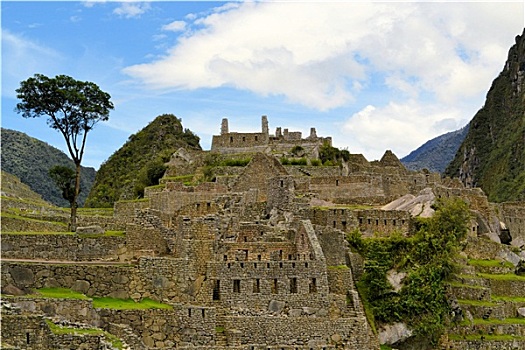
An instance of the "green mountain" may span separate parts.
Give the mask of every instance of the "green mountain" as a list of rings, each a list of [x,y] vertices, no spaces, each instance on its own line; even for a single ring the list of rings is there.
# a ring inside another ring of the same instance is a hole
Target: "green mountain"
[[[445,171],[445,175],[452,177],[459,177],[464,184],[469,187],[481,187],[488,196],[490,201],[498,202],[520,200],[525,201],[525,33],[525,29],[522,35],[516,37],[515,43],[509,51],[508,58],[502,71],[494,81],[487,95],[485,104],[477,113],[469,124],[469,132],[454,158]]]
[[[407,169],[416,170],[427,169],[433,172],[443,173],[448,165],[452,160],[464,139],[468,131],[468,125],[461,129],[441,135],[428,141],[405,157],[401,159],[401,161]]]
[[[74,163],[67,155],[60,150],[38,139],[31,137],[24,133],[18,131],[1,128],[1,148],[2,146],[1,158],[2,170],[19,178],[22,182],[26,184],[35,192],[41,195],[43,199],[58,206],[69,207],[69,203],[62,198],[61,191],[58,189],[48,173],[49,169],[56,165],[70,166],[74,170]],[[94,168],[86,167],[81,167],[81,191],[79,199],[79,206],[83,206],[87,196],[94,182],[96,172]]]
[[[137,133],[130,136],[127,142],[106,161],[101,166],[97,174],[95,182],[86,202],[86,206],[93,207],[112,207],[115,201],[142,198],[144,187],[158,184],[158,180],[166,170],[164,163],[168,162],[172,154],[181,147],[201,150],[199,137],[188,129],[183,129],[180,119],[170,114],[160,115],[148,125]]]

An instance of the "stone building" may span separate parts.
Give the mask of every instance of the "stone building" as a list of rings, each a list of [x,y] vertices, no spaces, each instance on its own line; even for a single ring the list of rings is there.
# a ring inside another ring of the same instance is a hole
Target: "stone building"
[[[222,120],[220,135],[213,135],[212,142],[211,151],[225,154],[246,153],[260,152],[269,154],[274,153],[288,153],[296,146],[300,146],[305,155],[311,158],[317,159],[319,147],[326,143],[332,146],[332,141],[331,137],[318,137],[315,128],[310,128],[310,134],[307,138],[302,138],[302,133],[297,131],[291,131],[277,127],[274,135],[269,133],[268,120],[267,116],[261,116],[261,132],[253,133],[246,133],[230,132],[227,117]]]

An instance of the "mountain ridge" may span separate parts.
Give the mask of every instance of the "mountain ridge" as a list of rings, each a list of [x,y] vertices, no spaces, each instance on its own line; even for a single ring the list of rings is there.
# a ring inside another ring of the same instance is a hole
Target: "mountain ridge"
[[[1,141],[2,147],[1,158],[2,170],[19,178],[21,182],[27,185],[35,192],[41,195],[43,199],[58,206],[69,207],[69,202],[62,198],[61,190],[58,189],[48,173],[49,169],[56,165],[70,166],[74,170],[74,163],[64,152],[38,139],[32,137],[22,132],[9,129],[1,128]],[[79,206],[83,205],[92,186],[95,178],[96,170],[90,167],[81,167],[81,191],[78,202]]]
[[[406,156],[401,159],[401,161],[406,168],[410,170],[416,170],[427,169],[432,172],[443,173],[448,165],[452,160],[465,137],[468,131],[468,124],[461,129],[443,134],[428,141]]]
[[[469,124],[469,131],[452,161],[444,172],[446,176],[459,178],[466,187],[481,187],[492,202],[499,202],[525,200],[525,28],[523,34],[516,36],[514,45],[510,48],[507,60],[502,71],[493,82],[488,92],[484,106],[478,111]]]

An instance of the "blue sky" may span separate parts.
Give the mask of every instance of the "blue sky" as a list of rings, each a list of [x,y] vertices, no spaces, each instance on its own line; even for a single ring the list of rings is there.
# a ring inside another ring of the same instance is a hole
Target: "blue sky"
[[[182,119],[183,126],[199,134],[203,149],[209,149],[212,135],[220,132],[221,118],[229,118],[230,131],[259,132],[261,115],[267,115],[271,132],[280,127],[309,134],[310,127],[316,127],[318,136],[332,136],[334,145],[365,156],[369,160],[379,159],[388,148],[401,158],[431,138],[464,126],[482,106],[491,82],[502,70],[515,36],[523,32],[525,18],[523,1],[507,2],[332,2],[310,1],[212,2],[146,1],[26,2],[2,1],[2,127],[19,130],[65,151],[65,143],[59,134],[46,126],[45,120],[25,119],[13,111],[17,102],[15,90],[21,81],[37,73],[53,76],[63,74],[94,82],[111,95],[115,106],[108,122],[99,124],[89,135],[83,165],[97,168],[132,135],[161,114],[171,113]]]

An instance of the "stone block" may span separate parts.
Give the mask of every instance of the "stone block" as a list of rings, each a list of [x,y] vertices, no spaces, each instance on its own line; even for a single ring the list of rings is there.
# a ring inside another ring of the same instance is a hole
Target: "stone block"
[[[88,291],[90,287],[90,283],[88,281],[82,280],[76,280],[72,286],[71,289],[77,292],[83,293],[84,295]]]
[[[13,279],[13,280],[18,287],[22,287],[34,283],[34,275],[31,269],[17,266],[14,266],[9,270],[10,274]]]
[[[271,300],[268,307],[268,311],[272,313],[279,314],[283,309],[286,303],[282,301],[272,300]]]
[[[90,225],[92,226],[77,227],[76,233],[80,235],[83,234],[103,234],[106,232],[105,231],[101,226],[95,225]]]
[[[20,296],[25,294],[22,290],[11,284],[8,284],[8,285],[2,288],[2,293],[5,294],[9,295]]]

